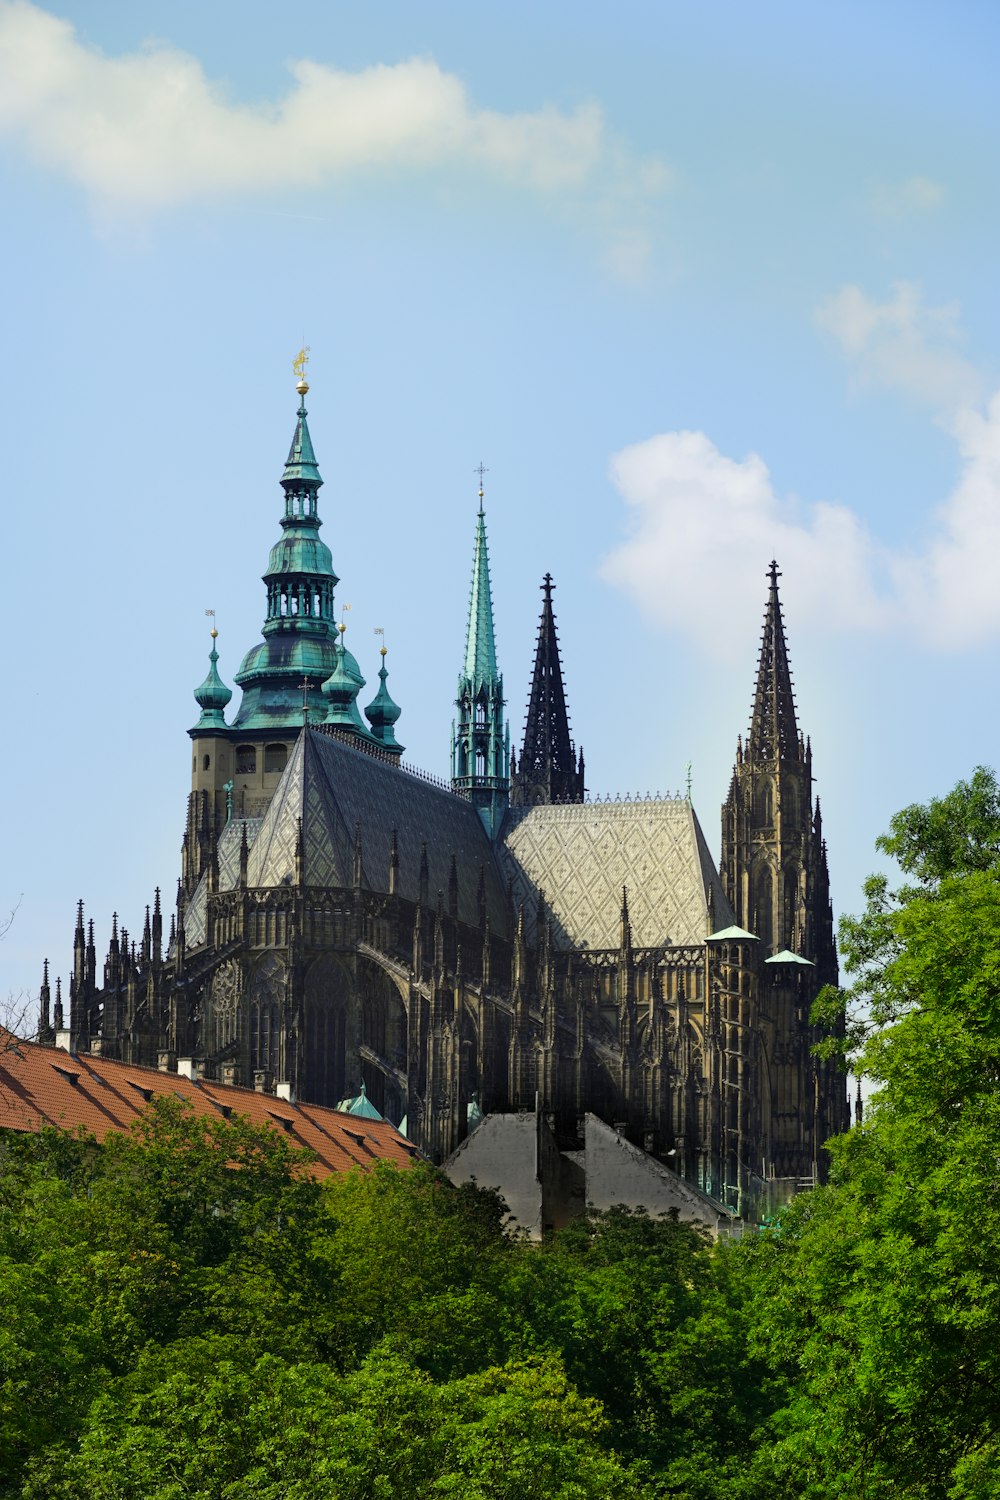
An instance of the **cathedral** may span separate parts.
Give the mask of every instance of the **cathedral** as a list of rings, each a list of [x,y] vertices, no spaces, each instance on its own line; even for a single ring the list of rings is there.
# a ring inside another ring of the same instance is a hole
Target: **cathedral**
[[[99,972],[93,927],[78,904],[69,994],[45,975],[40,996],[40,1037],[73,1050],[186,1072],[322,1105],[362,1096],[435,1161],[445,1160],[484,1114],[541,1109],[562,1147],[571,1151],[590,1112],[736,1213],[755,1213],[823,1177],[823,1141],[850,1124],[844,1080],[835,1064],[814,1058],[810,1002],[838,976],[820,803],[814,802],[811,748],[798,729],[775,563],[771,564],[749,734],[740,741],[722,816],[721,861],[716,865],[689,797],[589,801],[583,756],[571,737],[550,576],[546,576],[523,743],[512,749],[496,652],[483,494],[480,487],[466,643],[456,690],[449,782],[405,765],[383,651],[375,696],[359,710],[364,678],[337,622],[333,557],[320,537],[319,476],[300,378],[295,431],[282,478],[281,534],[268,556],[264,629],[235,674],[239,704],[219,674],[215,632],[191,737],[192,773],[176,902],[166,934],[159,890],[137,940],[113,919],[107,955]]]

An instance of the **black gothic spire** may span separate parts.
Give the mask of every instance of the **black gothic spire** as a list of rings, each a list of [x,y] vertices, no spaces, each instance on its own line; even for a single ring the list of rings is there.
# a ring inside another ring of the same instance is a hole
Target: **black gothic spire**
[[[547,572],[541,586],[544,597],[539,629],[533,677],[527,713],[521,759],[512,773],[511,798],[513,805],[529,806],[539,803],[569,802],[580,803],[584,797],[583,756],[577,758],[571,738],[552,600],[553,581]]]
[[[792,684],[777,581],[780,575],[776,562],[772,561],[769,568],[770,590],[766,608],[751,726],[746,749],[757,762],[799,756],[799,740]]]

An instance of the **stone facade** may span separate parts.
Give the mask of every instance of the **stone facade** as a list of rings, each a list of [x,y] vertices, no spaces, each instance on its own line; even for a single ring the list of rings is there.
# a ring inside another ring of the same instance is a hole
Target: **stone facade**
[[[540,1108],[561,1153],[580,1151],[588,1113],[734,1213],[749,1214],[823,1175],[823,1139],[850,1124],[843,1079],[813,1058],[809,1006],[820,984],[837,981],[825,848],[812,792],[811,750],[798,734],[774,567],[749,738],[741,744],[723,819],[722,869],[717,868],[689,798],[588,802],[570,734],[548,575],[524,746],[509,778],[501,680],[497,670],[482,495],[450,786],[403,766],[383,654],[379,689],[362,722],[356,701],[365,681],[335,619],[333,562],[317,536],[319,475],[302,404],[284,478],[283,541],[270,552],[264,640],[247,654],[237,678],[244,696],[231,724],[224,717],[232,694],[218,676],[215,639],[192,736],[192,780],[176,906],[167,936],[158,892],[137,942],[115,925],[100,974],[92,929],[78,910],[68,1011],[42,987],[42,1030],[63,1034],[72,1047],[155,1067],[193,1056],[208,1075],[329,1105],[359,1089],[436,1161],[462,1145],[471,1108],[494,1114]]]

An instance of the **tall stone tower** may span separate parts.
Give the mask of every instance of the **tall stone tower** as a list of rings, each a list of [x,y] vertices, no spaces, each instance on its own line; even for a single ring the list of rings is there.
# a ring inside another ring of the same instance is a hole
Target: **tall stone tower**
[[[560,803],[582,803],[584,799],[584,759],[582,749],[577,759],[571,736],[552,599],[554,583],[547,572],[542,583],[543,603],[520,762],[511,757],[511,802],[513,806]]]
[[[772,560],[750,730],[745,746],[741,739],[728,795],[722,810],[721,882],[740,926],[756,937],[760,944],[761,1082],[758,1104],[764,1149],[777,1177],[801,1186],[822,1176],[821,1144],[832,1134],[849,1127],[844,1085],[834,1062],[819,1062],[811,1051],[820,1034],[810,1023],[810,1005],[821,987],[838,981],[827,859],[818,801],[812,804],[812,748],[799,732],[778,587],[779,570]]]
[[[509,731],[504,724],[503,680],[497,666],[485,519],[481,486],[475,540],[465,658],[459,679],[456,703],[458,719],[452,730],[452,788],[476,806],[490,839],[497,839],[508,803],[509,785],[507,771],[510,755]]]
[[[826,849],[822,838],[820,806],[812,801],[812,752],[797,726],[795,702],[778,587],[779,569],[772,561],[750,729],[745,746],[741,738],[728,796],[723,808],[721,876],[739,924],[756,934],[766,955],[787,951],[807,959],[817,967],[819,984],[837,982],[837,961],[832,929]]]

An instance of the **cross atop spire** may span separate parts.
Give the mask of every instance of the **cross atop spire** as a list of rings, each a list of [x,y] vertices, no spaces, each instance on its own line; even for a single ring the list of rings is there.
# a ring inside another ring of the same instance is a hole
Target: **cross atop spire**
[[[562,802],[582,803],[584,795],[582,756],[579,764],[571,738],[563,681],[558,639],[552,604],[552,593],[555,587],[551,574],[547,572],[542,582],[543,605],[539,626],[534,669],[526,717],[524,738],[520,761],[512,779],[512,800],[515,805]]]
[[[799,757],[799,741],[793,688],[778,590],[778,579],[781,575],[776,562],[772,560],[767,573],[769,586],[747,752],[757,760]]]
[[[478,474],[480,483],[478,492],[479,504],[479,513],[483,513],[484,488],[483,479],[486,472],[490,472],[481,460],[474,472]]]

